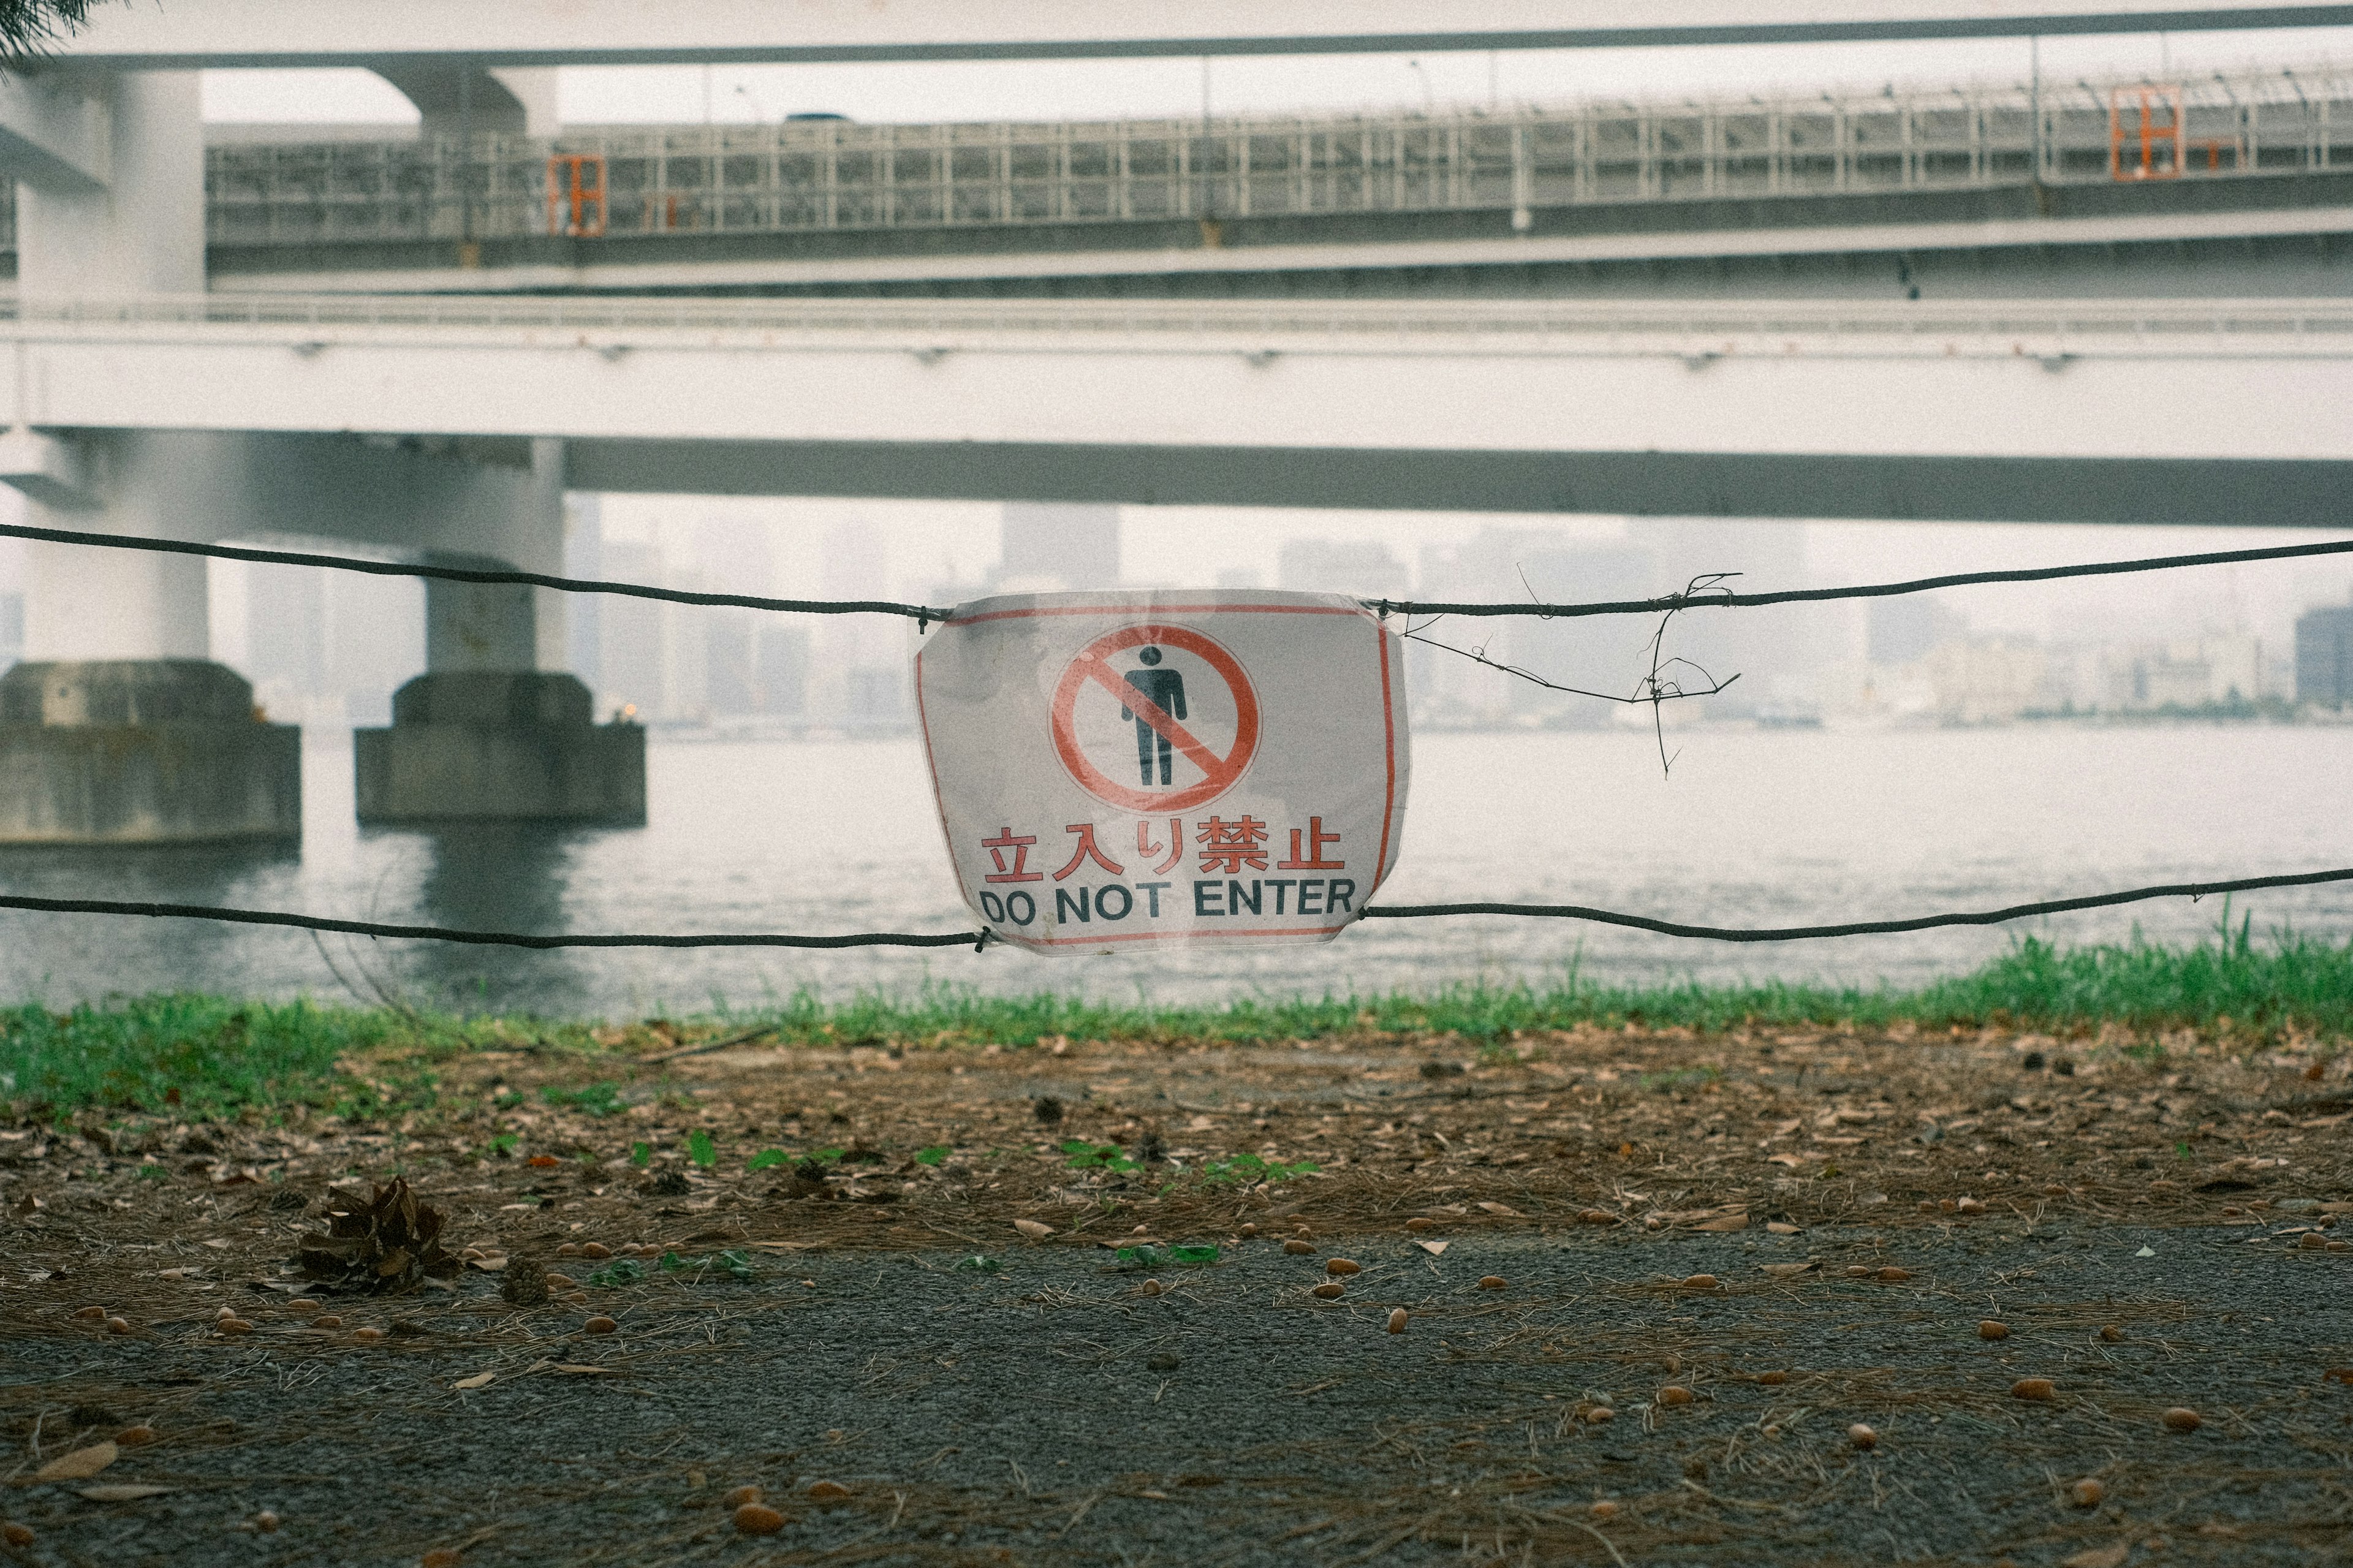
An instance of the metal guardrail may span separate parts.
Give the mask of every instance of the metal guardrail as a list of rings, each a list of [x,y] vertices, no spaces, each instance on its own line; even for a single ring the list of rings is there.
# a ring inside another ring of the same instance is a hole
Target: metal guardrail
[[[510,137],[216,146],[207,151],[208,237],[215,247],[497,240],[559,233],[585,238],[1201,221],[1291,216],[1503,211],[1523,223],[1534,208],[1757,196],[1848,195],[2153,178],[2226,178],[2353,167],[2353,72],[2324,68],[2176,82],[2052,81],[1864,93],[1372,115],[1045,124],[865,125],[830,121],[753,126],[579,129],[548,141]]]
[[[2323,353],[2353,351],[2353,299],[1935,301],[1281,301],[818,300],[754,300],[669,297],[210,293],[188,295],[0,300],[0,338],[178,327],[248,327],[301,332],[343,329],[475,329],[603,334],[659,333],[745,339],[854,333],[896,337],[918,344],[959,335],[1357,342],[1383,338],[1570,342],[1633,337],[1701,342],[1720,339],[2030,340],[2181,343],[2195,340],[2292,339]]]

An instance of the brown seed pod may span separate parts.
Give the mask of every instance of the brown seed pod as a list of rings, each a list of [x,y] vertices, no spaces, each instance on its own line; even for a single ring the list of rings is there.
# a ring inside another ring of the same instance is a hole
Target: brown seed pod
[[[2011,1384],[2010,1392],[2013,1396],[2023,1400],[2037,1401],[2050,1401],[2055,1396],[2055,1385],[2052,1379],[2034,1377],[2019,1379]]]
[[[1762,1385],[1776,1386],[1785,1384],[1788,1379],[1788,1375],[1786,1372],[1771,1371],[1757,1374],[1755,1381]]]
[[[458,1568],[461,1561],[461,1553],[455,1549],[443,1547],[431,1549],[424,1552],[420,1560],[420,1568]]]
[[[1712,1290],[1719,1288],[1720,1281],[1714,1274],[1701,1273],[1686,1277],[1682,1282],[1682,1286],[1686,1289],[1700,1290]]]
[[[385,1336],[385,1331],[378,1328],[368,1326],[353,1330],[353,1337],[357,1340],[364,1342],[374,1342],[382,1340]]]
[[[732,1489],[723,1496],[723,1504],[731,1510],[762,1502],[765,1495],[762,1488],[756,1485],[744,1485]]]
[[[597,1260],[607,1259],[613,1256],[611,1248],[602,1243],[589,1242],[582,1245],[579,1250],[581,1256],[586,1258]]]
[[[1615,1517],[1620,1511],[1620,1504],[1604,1499],[1595,1502],[1590,1509],[1591,1517],[1599,1521],[1607,1521]]]
[[[2116,1324],[2104,1325],[2099,1331],[2099,1338],[2105,1342],[2121,1342],[2125,1337],[2123,1331]]]
[[[1963,1215],[1974,1215],[1985,1213],[1987,1205],[1981,1200],[1975,1197],[1962,1197],[1957,1201],[1956,1211]]]
[[[1409,1315],[1405,1308],[1399,1307],[1392,1310],[1387,1322],[1387,1332],[1393,1334],[1402,1334],[1406,1330]]]
[[[733,1510],[733,1518],[734,1528],[741,1533],[750,1535],[772,1535],[781,1531],[786,1521],[785,1516],[776,1510],[760,1502],[743,1504]]]
[[[2105,1499],[2105,1486],[2097,1479],[2086,1478],[2073,1482],[2068,1489],[2069,1501],[2075,1507],[2086,1509],[2097,1508]]]
[[[37,1538],[34,1531],[26,1525],[11,1521],[0,1527],[0,1541],[4,1541],[9,1547],[21,1549],[32,1546]]]
[[[1286,1239],[1283,1244],[1283,1250],[1286,1255],[1300,1256],[1312,1255],[1316,1249],[1310,1242],[1295,1239]]]
[[[121,1447],[143,1447],[157,1441],[157,1434],[151,1426],[141,1424],[125,1428],[117,1434],[112,1440]]]
[[[1856,1448],[1868,1451],[1875,1447],[1878,1442],[1878,1436],[1873,1428],[1865,1424],[1856,1423],[1848,1427],[1848,1436]]]
[[[101,1306],[86,1306],[76,1310],[73,1316],[79,1320],[92,1320],[102,1321],[111,1315],[107,1309]]]
[[[1407,1230],[1419,1232],[1435,1228],[1437,1221],[1425,1216],[1411,1216],[1405,1222]]]
[[[1982,1340],[1992,1342],[2005,1340],[2010,1331],[2006,1324],[1995,1320],[1979,1321],[1978,1327],[1978,1337]]]
[[[1339,1258],[1328,1259],[1324,1266],[1327,1275],[1337,1277],[1352,1276],[1362,1271],[1361,1265],[1352,1260]]]
[[[127,1335],[133,1331],[132,1325],[126,1320],[118,1316],[105,1319],[105,1326],[109,1332],[117,1335]]]
[[[838,1482],[821,1479],[811,1484],[807,1492],[812,1500],[833,1501],[846,1500],[851,1496],[850,1489]]]
[[[1313,1288],[1309,1294],[1319,1299],[1329,1300],[1341,1299],[1345,1292],[1345,1286],[1335,1281],[1326,1281]]]
[[[248,1321],[233,1316],[217,1321],[215,1326],[215,1332],[226,1336],[237,1337],[253,1333],[255,1325]]]
[[[1505,1289],[1507,1282],[1502,1276],[1490,1275],[1482,1278],[1478,1282],[1478,1287],[1482,1289],[1494,1290]]]
[[[313,1319],[313,1327],[322,1330],[338,1330],[343,1326],[342,1318],[338,1315],[327,1314]]]
[[[569,1258],[581,1256],[583,1249],[579,1244],[568,1241],[557,1246],[556,1256]]]
[[[560,1273],[549,1272],[544,1277],[546,1286],[550,1291],[569,1291],[575,1289],[576,1282],[570,1277]]]
[[[322,1303],[317,1300],[307,1298],[298,1298],[286,1302],[285,1309],[289,1313],[304,1314],[315,1313],[321,1310]]]
[[[1239,1226],[1238,1234],[1244,1237],[1255,1237],[1259,1233],[1259,1226],[1253,1222],[1246,1222]]]
[[[1166,1287],[1156,1279],[1145,1279],[1140,1287],[1140,1293],[1147,1297],[1157,1297],[1165,1292]]]
[[[256,1531],[262,1533],[273,1533],[280,1528],[280,1521],[275,1511],[262,1510],[254,1515],[251,1522]]]
[[[1907,1281],[1913,1278],[1911,1271],[1898,1267],[1890,1266],[1879,1268],[1876,1272],[1876,1279],[1883,1282],[1896,1283]]]
[[[2191,1408],[2176,1406],[2165,1410],[2160,1418],[2162,1425],[2167,1430],[2179,1433],[2188,1433],[2197,1431],[2203,1423],[2198,1412]]]
[[[617,1331],[617,1326],[616,1321],[607,1316],[598,1315],[587,1319],[582,1325],[583,1331],[591,1334],[609,1334]]]
[[[1583,1411],[1582,1419],[1588,1425],[1601,1425],[1615,1419],[1616,1414],[1614,1408],[1605,1405],[1595,1405]]]
[[[1678,1385],[1670,1385],[1661,1389],[1657,1396],[1657,1403],[1662,1405],[1672,1406],[1680,1406],[1693,1404],[1694,1396],[1690,1389]]]

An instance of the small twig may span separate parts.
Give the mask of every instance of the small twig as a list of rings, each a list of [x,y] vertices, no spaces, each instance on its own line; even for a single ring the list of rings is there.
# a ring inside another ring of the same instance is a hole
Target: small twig
[[[638,1059],[640,1064],[659,1064],[688,1058],[713,1053],[775,1035],[777,1029],[771,1026],[719,1040],[702,1043]]]
[[[1729,595],[1723,584],[1736,574],[1705,574],[1690,579],[1683,593],[1671,597],[1649,642],[1650,668],[1630,696],[1572,687],[1546,679],[1521,666],[1507,664],[1487,657],[1485,643],[1469,649],[1437,641],[1425,633],[1436,616],[1417,629],[1409,618],[1400,637],[1472,659],[1477,663],[1550,690],[1630,706],[1650,705],[1663,773],[1671,773],[1672,760],[1664,748],[1662,708],[1664,702],[1715,695],[1741,679],[1737,673],[1720,681],[1697,662],[1663,655],[1663,640],[1672,617],[1695,603],[1703,604]],[[1695,672],[1704,688],[1689,689],[1670,673],[1679,665]]]
[[[1559,1518],[1558,1521],[1584,1531],[1603,1545],[1619,1568],[1629,1568],[1626,1561],[1612,1542],[1599,1530],[1583,1521]]]

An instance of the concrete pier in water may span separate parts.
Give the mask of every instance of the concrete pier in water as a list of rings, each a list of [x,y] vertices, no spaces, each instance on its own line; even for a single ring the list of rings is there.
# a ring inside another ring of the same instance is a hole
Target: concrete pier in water
[[[0,844],[163,844],[298,838],[301,828],[300,731],[295,726],[268,723],[253,708],[251,684],[222,665],[197,659],[25,661],[0,677]]]

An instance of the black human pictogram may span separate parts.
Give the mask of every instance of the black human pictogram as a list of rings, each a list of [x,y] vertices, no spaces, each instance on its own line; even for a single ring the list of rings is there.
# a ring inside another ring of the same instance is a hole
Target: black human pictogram
[[[1145,668],[1125,672],[1124,679],[1137,692],[1176,721],[1187,719],[1184,676],[1177,669],[1149,668],[1159,665],[1163,657],[1158,647],[1147,646],[1137,656]],[[1159,785],[1171,784],[1173,746],[1169,738],[1157,731],[1140,714],[1123,705],[1122,720],[1133,719],[1135,726],[1141,784],[1153,785],[1155,754]]]

